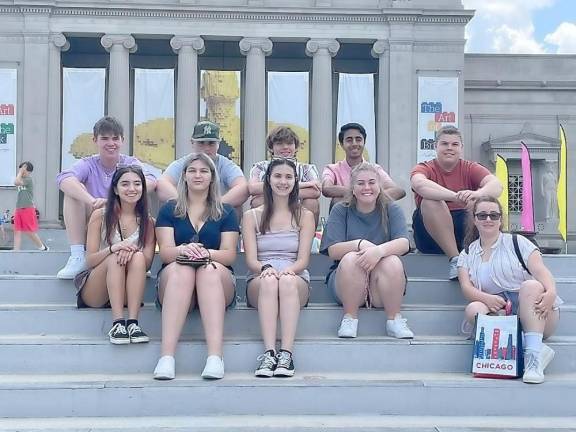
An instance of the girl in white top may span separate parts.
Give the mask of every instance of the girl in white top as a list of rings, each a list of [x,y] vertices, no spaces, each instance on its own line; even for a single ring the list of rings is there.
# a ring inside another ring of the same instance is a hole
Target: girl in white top
[[[550,336],[556,328],[559,317],[558,305],[562,302],[556,295],[555,280],[543,262],[539,249],[527,239],[519,235],[517,237],[519,251],[529,272],[525,271],[514,249],[512,234],[501,232],[502,224],[502,208],[497,199],[490,197],[482,197],[475,202],[472,211],[472,218],[465,243],[470,245],[460,253],[458,264],[459,270],[459,279],[464,296],[470,301],[465,311],[466,318],[471,325],[477,314],[497,314],[505,308],[508,300],[518,312],[524,332],[525,340],[525,369],[523,380],[529,383],[540,383],[544,381],[544,369],[554,356],[554,351],[542,343],[543,338]]]
[[[74,279],[78,290],[78,307],[104,307],[109,305],[112,310],[113,325],[109,333],[110,343],[117,344],[140,343],[149,341],[148,337],[139,326],[138,317],[144,295],[146,272],[150,267],[154,256],[155,242],[153,219],[149,217],[146,189],[146,181],[141,168],[137,164],[118,168],[113,175],[105,209],[93,212],[88,226],[87,243],[87,263],[89,270],[81,273]],[[128,320],[124,320],[124,306],[126,302],[128,309]]]

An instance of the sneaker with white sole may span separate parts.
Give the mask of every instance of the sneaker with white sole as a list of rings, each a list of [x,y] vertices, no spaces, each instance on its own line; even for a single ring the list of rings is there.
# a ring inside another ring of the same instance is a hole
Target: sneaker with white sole
[[[549,364],[553,359],[555,355],[555,351],[552,349],[547,345],[543,343],[539,355],[539,362],[543,371],[546,371],[545,370]]]
[[[175,357],[167,355],[160,358],[154,371],[154,379],[159,380],[171,380],[175,378]]]
[[[340,326],[338,330],[338,337],[343,338],[356,338],[357,336],[358,323],[358,319],[345,315],[342,320]]]
[[[146,333],[142,331],[141,327],[137,324],[136,323],[132,323],[127,327],[128,335],[129,335],[130,343],[146,343],[150,341],[149,337]]]
[[[74,279],[75,276],[87,268],[85,256],[70,256],[65,267],[58,271],[57,276],[58,279]]]
[[[407,324],[407,320],[398,313],[393,320],[386,320],[386,329],[388,336],[400,339],[410,339],[414,338],[414,333],[410,329]]]
[[[273,375],[276,377],[292,377],[295,372],[294,365],[291,353],[287,351],[281,350],[276,356],[277,361],[277,365]]]
[[[221,357],[216,355],[211,355],[207,357],[207,358],[205,367],[201,375],[202,378],[207,379],[220,379],[224,377],[224,363]]]
[[[449,279],[452,280],[457,280],[458,278],[458,269],[457,265],[458,261],[458,256],[454,256],[456,257],[452,257],[449,261]]]
[[[116,322],[112,327],[108,333],[110,342],[117,345],[126,344],[130,344],[130,337],[128,333],[124,324],[120,322]]]
[[[538,384],[543,383],[545,379],[544,375],[544,371],[540,362],[540,354],[533,351],[525,351],[525,368],[523,376],[523,382],[525,383]]]
[[[274,351],[270,350],[257,357],[257,360],[261,362],[255,372],[255,377],[272,377],[276,368],[277,364],[276,356],[274,355]]]

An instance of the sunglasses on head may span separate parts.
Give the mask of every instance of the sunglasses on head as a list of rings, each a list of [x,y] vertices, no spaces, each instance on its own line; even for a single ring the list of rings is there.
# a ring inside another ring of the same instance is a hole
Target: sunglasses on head
[[[118,163],[116,166],[117,171],[118,169],[127,168],[135,170],[142,171],[142,167],[141,166],[136,164],[132,164]]]
[[[495,212],[486,213],[486,212],[475,213],[475,217],[479,220],[483,221],[488,219],[488,218],[493,221],[495,221],[500,220],[501,216],[501,213]]]
[[[276,160],[287,161],[291,162],[295,164],[297,162],[297,158],[295,157],[289,157],[277,156],[273,156],[272,159],[274,161]]]

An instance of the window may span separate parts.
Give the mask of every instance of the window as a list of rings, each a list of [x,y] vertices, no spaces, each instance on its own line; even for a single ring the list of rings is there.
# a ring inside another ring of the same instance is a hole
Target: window
[[[511,174],[508,178],[509,209],[509,213],[522,213],[522,197],[523,179],[521,174]]]

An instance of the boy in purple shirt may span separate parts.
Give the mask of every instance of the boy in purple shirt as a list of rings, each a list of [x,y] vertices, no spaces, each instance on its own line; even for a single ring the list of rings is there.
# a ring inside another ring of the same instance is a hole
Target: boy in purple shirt
[[[67,235],[70,246],[71,255],[65,267],[60,270],[56,276],[60,279],[72,279],[80,272],[86,268],[85,253],[86,229],[91,213],[95,210],[105,206],[106,200],[112,177],[118,165],[142,165],[139,160],[134,157],[120,154],[120,149],[123,143],[123,126],[113,117],[103,117],[94,125],[93,134],[93,140],[98,150],[98,154],[84,158],[76,162],[68,169],[63,170],[57,177],[58,188],[64,193],[64,202],[63,211]],[[144,170],[148,191],[155,190],[157,180],[153,174]]]

